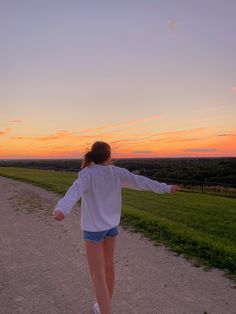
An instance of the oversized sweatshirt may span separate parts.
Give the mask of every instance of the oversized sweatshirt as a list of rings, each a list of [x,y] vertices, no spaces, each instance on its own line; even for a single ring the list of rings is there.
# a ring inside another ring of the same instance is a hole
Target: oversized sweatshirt
[[[102,231],[107,230],[120,224],[122,198],[120,189],[125,188],[142,191],[151,191],[157,193],[170,193],[171,186],[151,179],[147,177],[131,173],[130,171],[124,168],[113,165],[104,165],[92,163],[90,166],[84,168],[78,172],[78,177],[60,200],[56,204],[55,209],[63,212],[66,217],[69,214],[75,204],[81,199],[81,204],[80,208],[81,212],[81,229],[88,231]]]

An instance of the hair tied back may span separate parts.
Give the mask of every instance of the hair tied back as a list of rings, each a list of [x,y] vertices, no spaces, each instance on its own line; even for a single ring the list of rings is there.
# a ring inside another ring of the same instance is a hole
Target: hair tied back
[[[89,166],[92,162],[97,164],[101,164],[108,160],[111,156],[111,148],[109,144],[105,142],[100,141],[96,141],[92,146],[91,150],[87,151],[88,152],[84,155],[81,166],[82,170],[85,167]]]
[[[94,155],[92,151],[89,151],[87,154],[88,157],[91,161],[93,159]]]

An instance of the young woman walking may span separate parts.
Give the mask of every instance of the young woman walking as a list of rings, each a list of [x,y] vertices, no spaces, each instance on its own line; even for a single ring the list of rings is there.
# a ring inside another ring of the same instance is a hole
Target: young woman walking
[[[111,302],[115,281],[114,256],[116,237],[120,232],[119,227],[121,212],[121,188],[128,188],[143,191],[152,191],[156,193],[174,193],[180,190],[180,187],[176,185],[168,185],[146,177],[132,173],[126,169],[113,165],[111,161],[111,148],[108,143],[99,141],[93,144],[90,151],[85,154],[82,163],[78,178],[74,182],[64,195],[57,203],[53,212],[53,215],[56,220],[62,220],[68,215],[75,204],[81,199],[81,226],[89,269],[95,292],[97,302],[93,306],[94,313],[108,314],[112,314],[112,302]]]

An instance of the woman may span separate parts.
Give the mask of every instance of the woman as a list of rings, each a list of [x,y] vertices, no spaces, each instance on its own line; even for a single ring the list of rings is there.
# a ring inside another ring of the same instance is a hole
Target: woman
[[[111,161],[111,148],[108,143],[99,141],[93,144],[90,151],[85,154],[83,159],[79,176],[65,194],[58,202],[53,212],[55,220],[63,220],[70,212],[76,202],[81,199],[81,228],[83,231],[84,244],[91,277],[94,286],[97,302],[93,306],[93,313],[112,314],[112,305],[111,301],[113,292],[115,279],[114,262],[114,256],[116,237],[119,233],[119,226],[121,214],[121,190],[123,187],[143,191],[152,191],[156,193],[174,193],[180,190],[179,186],[162,183],[140,175],[133,174],[126,169],[113,165]]]

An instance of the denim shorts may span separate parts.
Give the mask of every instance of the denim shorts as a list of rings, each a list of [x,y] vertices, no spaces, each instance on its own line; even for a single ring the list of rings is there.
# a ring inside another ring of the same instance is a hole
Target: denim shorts
[[[119,234],[120,232],[118,226],[117,226],[110,229],[103,231],[94,232],[90,231],[83,231],[83,236],[84,240],[90,240],[94,242],[98,243],[102,241],[108,236],[115,236]]]

